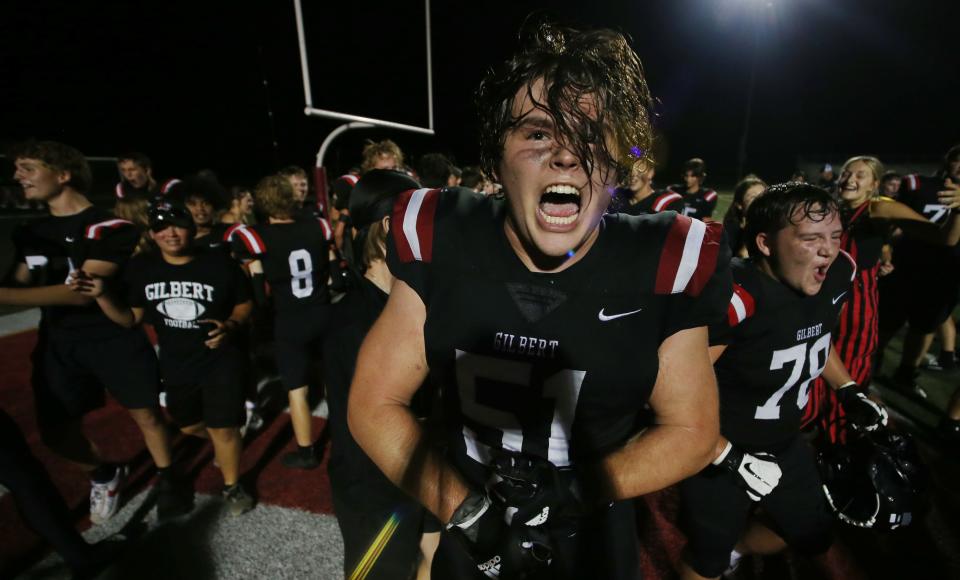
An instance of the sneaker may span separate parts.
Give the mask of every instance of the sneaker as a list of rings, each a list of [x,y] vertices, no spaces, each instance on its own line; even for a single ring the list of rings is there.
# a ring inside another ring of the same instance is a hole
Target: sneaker
[[[892,378],[892,385],[895,389],[908,396],[923,399],[927,399],[928,395],[925,389],[918,384],[917,379],[920,373],[915,369],[909,369],[905,371],[899,368],[894,374]]]
[[[253,498],[248,494],[241,484],[238,483],[231,486],[224,487],[221,494],[232,516],[239,516],[253,509],[255,502]]]
[[[309,453],[303,453],[299,448],[282,456],[281,463],[286,467],[296,469],[312,470],[320,466],[321,462],[311,446]]]
[[[244,438],[249,434],[253,433],[259,430],[263,427],[264,421],[263,417],[258,413],[256,405],[251,401],[246,401],[245,405],[246,419],[245,423],[240,430],[242,439]]]
[[[188,483],[173,475],[168,473],[160,476],[157,481],[157,498],[156,503],[158,520],[161,521],[189,513],[192,509],[194,500],[192,487]]]
[[[102,483],[91,481],[90,504],[90,518],[92,523],[101,524],[110,519],[119,510],[119,490],[127,474],[127,466],[121,465],[116,467],[114,476],[110,481]]]

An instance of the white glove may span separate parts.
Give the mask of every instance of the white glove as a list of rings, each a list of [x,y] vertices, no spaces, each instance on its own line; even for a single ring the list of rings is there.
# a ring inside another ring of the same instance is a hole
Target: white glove
[[[768,453],[759,452],[755,454],[746,453],[736,448],[729,441],[723,451],[712,464],[722,466],[739,477],[749,497],[754,501],[759,501],[774,490],[777,486],[782,476],[782,472],[774,456]]]

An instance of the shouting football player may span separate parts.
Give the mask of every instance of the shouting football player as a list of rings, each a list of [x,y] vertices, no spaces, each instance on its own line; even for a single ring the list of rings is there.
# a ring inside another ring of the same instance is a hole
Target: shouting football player
[[[169,506],[174,514],[184,506],[165,484],[171,463],[171,442],[158,407],[158,381],[156,356],[143,331],[120,328],[105,317],[89,298],[72,292],[65,284],[69,271],[78,267],[106,279],[120,271],[138,242],[136,226],[97,208],[84,196],[93,181],[88,163],[80,151],[60,143],[46,141],[25,143],[14,152],[15,175],[28,200],[42,201],[48,205],[51,215],[22,227],[14,235],[16,258],[12,279],[23,288],[0,288],[0,304],[42,308],[39,338],[34,354],[32,379],[38,423],[43,441],[55,452],[85,469],[91,476],[91,521],[99,524],[114,515],[119,505],[119,492],[125,468],[105,462],[94,444],[82,434],[82,415],[103,403],[103,386],[128,410],[138,425],[162,478],[160,506]]]
[[[71,273],[70,283],[75,292],[95,298],[103,313],[120,326],[131,328],[146,320],[156,329],[160,351],[160,371],[167,394],[167,409],[183,433],[211,440],[224,481],[222,496],[231,514],[238,515],[250,510],[255,502],[239,483],[240,459],[242,444],[240,428],[244,421],[244,370],[246,356],[231,338],[245,323],[252,309],[249,282],[239,266],[224,252],[203,251],[192,244],[196,226],[189,210],[175,201],[160,201],[150,210],[150,231],[157,250],[141,253],[131,260],[125,272],[126,297],[116,296],[114,289],[105,286],[104,279],[82,269]]]
[[[639,60],[621,34],[607,30],[583,32],[535,22],[525,30],[522,50],[484,80],[478,94],[484,167],[504,185],[504,198],[487,198],[452,190],[411,190],[401,194],[393,210],[387,260],[395,280],[387,305],[361,347],[347,413],[351,431],[362,448],[389,478],[414,496],[446,525],[432,569],[435,577],[467,577],[636,578],[639,574],[632,501],[623,501],[665,487],[699,470],[713,458],[718,432],[717,392],[707,350],[707,323],[722,315],[730,296],[729,259],[720,228],[671,212],[647,216],[605,215],[615,184],[625,179],[634,163],[648,162],[652,142],[649,109],[651,101]],[[441,384],[448,454],[442,458],[425,438],[409,402],[429,373]],[[638,433],[637,418],[648,403],[657,417],[654,425]]]
[[[832,349],[831,334],[857,270],[853,258],[839,249],[843,232],[838,203],[824,190],[807,184],[785,183],[763,192],[747,210],[745,234],[750,259],[735,258],[731,265],[734,283],[727,319],[710,326],[710,353],[715,365],[720,392],[721,434],[713,464],[681,484],[683,525],[689,541],[682,578],[717,578],[728,566],[732,552],[754,507],[761,506],[793,548],[809,556],[822,554],[830,545],[831,515],[822,492],[811,446],[799,436],[801,414],[806,405],[811,382],[823,373],[846,409],[846,418],[857,429],[874,430],[886,421],[886,411],[859,391]]]

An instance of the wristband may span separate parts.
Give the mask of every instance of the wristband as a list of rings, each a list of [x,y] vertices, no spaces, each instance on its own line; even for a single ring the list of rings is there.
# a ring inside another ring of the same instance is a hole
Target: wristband
[[[732,443],[728,441],[722,452],[712,462],[713,465],[718,466],[722,464],[725,459],[732,449]]]

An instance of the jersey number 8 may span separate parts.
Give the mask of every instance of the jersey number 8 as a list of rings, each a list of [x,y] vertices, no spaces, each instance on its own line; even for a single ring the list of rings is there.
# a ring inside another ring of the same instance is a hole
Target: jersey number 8
[[[312,264],[312,260],[309,252],[305,249],[300,249],[292,251],[289,255],[288,260],[291,275],[291,289],[294,296],[298,298],[304,298],[309,296],[313,293]]]

